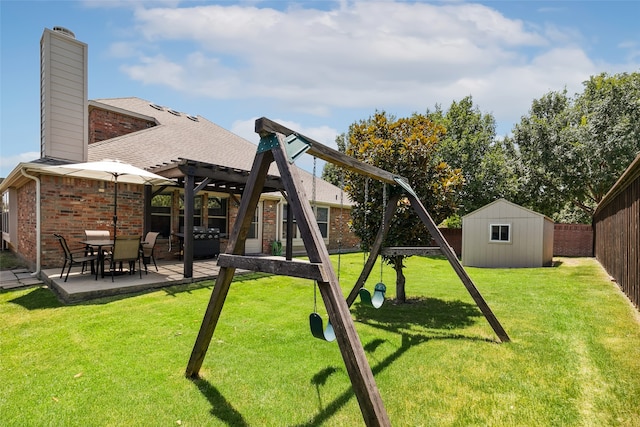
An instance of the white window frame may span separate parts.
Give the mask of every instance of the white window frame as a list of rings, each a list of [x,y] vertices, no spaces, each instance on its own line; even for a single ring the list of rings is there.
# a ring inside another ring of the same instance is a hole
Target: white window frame
[[[489,243],[501,243],[505,244],[507,243],[511,243],[512,239],[512,223],[489,223]],[[503,241],[500,237],[502,236],[502,227],[507,227],[508,235],[508,239]],[[499,232],[499,239],[493,239],[493,227],[500,227]]]
[[[286,241],[286,223],[285,218],[287,206],[286,202],[280,203],[280,214],[281,224],[280,237],[282,241]],[[326,227],[326,236],[323,236],[323,239],[326,244],[328,244],[330,238],[331,210],[330,206],[321,205],[317,205],[316,208],[319,209],[326,209],[327,214]],[[297,226],[297,221],[294,220],[293,224],[294,228],[293,233],[294,237],[291,241],[297,244],[302,244],[302,238],[299,230]]]

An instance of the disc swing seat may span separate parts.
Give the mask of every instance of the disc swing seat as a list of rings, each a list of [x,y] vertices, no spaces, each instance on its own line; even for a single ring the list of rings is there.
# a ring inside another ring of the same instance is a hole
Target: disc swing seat
[[[359,295],[362,303],[372,306],[377,309],[381,307],[385,301],[386,285],[380,282],[375,285],[374,290],[373,297],[369,290],[363,287],[359,291]]]
[[[335,332],[329,320],[325,329],[322,317],[315,311],[310,314],[309,318],[310,328],[311,332],[314,337],[328,342],[332,342],[336,339]]]
[[[385,301],[386,287],[382,280],[383,267],[383,263],[381,260],[380,269],[380,281],[375,285],[373,295],[371,293],[367,288],[363,287],[359,289],[358,294],[362,303],[372,306],[377,309],[381,307]],[[383,185],[383,200],[382,229],[384,229],[385,222],[384,221],[384,208],[386,205],[386,184]],[[365,182],[365,205],[368,200],[368,186],[369,178]],[[365,223],[367,214],[365,210]]]

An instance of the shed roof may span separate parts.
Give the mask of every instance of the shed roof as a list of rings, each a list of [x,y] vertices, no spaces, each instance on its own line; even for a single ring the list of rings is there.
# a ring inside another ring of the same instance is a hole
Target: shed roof
[[[490,203],[467,214],[462,218],[466,218],[477,215],[479,213],[495,205],[500,203],[504,203],[521,210],[532,216],[540,217],[553,222],[553,220],[545,215],[519,205],[509,201],[503,198],[500,198]]]

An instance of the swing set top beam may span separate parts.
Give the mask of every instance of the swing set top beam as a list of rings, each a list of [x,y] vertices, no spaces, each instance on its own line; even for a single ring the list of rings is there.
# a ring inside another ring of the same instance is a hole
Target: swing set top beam
[[[400,176],[357,160],[345,154],[324,145],[306,136],[300,134],[282,125],[267,118],[263,117],[255,120],[255,132],[262,137],[278,133],[287,136],[295,134],[300,136],[310,143],[307,153],[328,162],[343,168],[395,186],[398,185],[398,180],[406,180]]]

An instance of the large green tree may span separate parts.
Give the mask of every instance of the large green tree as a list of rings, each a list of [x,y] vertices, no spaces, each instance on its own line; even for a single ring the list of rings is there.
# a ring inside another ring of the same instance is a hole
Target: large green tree
[[[410,117],[397,119],[382,112],[376,112],[373,116],[351,125],[349,129],[346,154],[364,162],[406,178],[435,221],[440,222],[456,210],[455,195],[462,185],[463,179],[461,172],[452,168],[438,158],[437,148],[445,132],[444,127],[431,121],[426,115],[415,114]],[[387,198],[402,191],[401,187],[388,185],[353,172],[346,172],[345,177],[345,190],[354,205],[351,212],[351,225],[354,233],[361,239],[363,250],[369,249],[380,227]],[[384,242],[384,246],[427,246],[430,240],[428,232],[406,200],[402,198],[397,206],[389,231]],[[396,294],[398,301],[405,302],[404,256],[384,257],[384,261],[392,265],[396,273]]]
[[[459,215],[464,215],[485,205],[501,197],[511,199],[517,192],[517,179],[514,166],[509,160],[512,149],[511,140],[500,140],[496,138],[496,124],[494,115],[483,113],[474,104],[471,95],[453,102],[445,113],[438,105],[434,112],[427,113],[430,118],[446,127],[446,133],[438,147],[438,153],[442,160],[453,167],[461,169],[464,177],[464,186],[457,196]]]
[[[566,91],[548,93],[538,100],[534,100],[530,112],[514,128],[513,141],[518,150],[516,160],[522,185],[519,202],[560,221],[576,221],[589,222],[596,206],[640,150],[640,73],[609,75],[604,73],[593,77],[584,83],[584,91],[572,99],[567,96]]]

